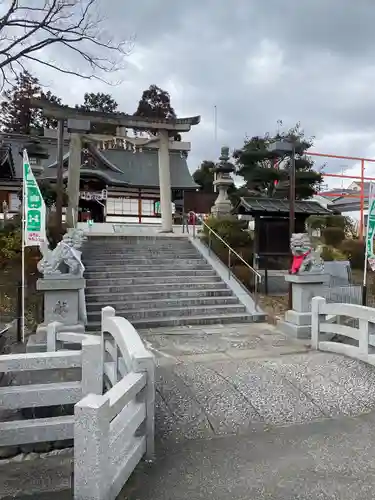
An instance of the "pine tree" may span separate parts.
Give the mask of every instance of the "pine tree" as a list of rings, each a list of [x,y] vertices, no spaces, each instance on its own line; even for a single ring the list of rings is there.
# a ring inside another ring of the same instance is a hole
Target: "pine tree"
[[[84,103],[81,105],[75,105],[76,109],[87,111],[93,111],[109,113],[113,113],[117,111],[118,104],[113,98],[110,94],[106,94],[100,92],[96,93],[84,93]]]
[[[143,92],[141,100],[139,102],[137,110],[134,114],[136,116],[159,119],[172,119],[176,118],[176,114],[170,102],[170,96],[168,92],[155,85],[151,85],[148,89]]]
[[[244,178],[249,195],[263,196],[287,199],[289,195],[289,177],[291,166],[291,156],[288,152],[281,157],[277,154],[268,150],[268,146],[276,141],[285,140],[297,144],[295,159],[295,192],[296,198],[301,200],[309,198],[317,192],[322,181],[322,175],[314,170],[314,162],[306,155],[306,151],[312,146],[312,140],[305,137],[304,133],[299,124],[284,133],[279,133],[274,136],[267,134],[261,137],[255,136],[246,140],[243,148],[234,153],[237,169],[236,173]]]
[[[29,134],[42,135],[44,127],[51,128],[56,128],[57,124],[56,120],[44,117],[41,110],[32,108],[29,99],[42,96],[52,102],[61,104],[61,99],[53,95],[50,91],[43,93],[41,87],[37,78],[25,71],[18,76],[13,87],[7,90],[3,93],[2,100],[0,104],[0,126],[2,131],[23,134]]]
[[[110,94],[98,92],[99,93],[84,93],[84,103],[80,105],[76,105],[75,108],[78,110],[90,112],[94,112],[113,113],[118,112],[118,104],[113,98]],[[116,125],[104,123],[95,123],[91,125],[91,132],[99,134],[112,135],[116,135]]]
[[[215,163],[211,161],[204,160],[201,164],[199,168],[193,173],[194,182],[200,186],[200,191],[208,193],[214,193],[214,188],[213,184],[214,180],[214,173]]]
[[[143,91],[143,93],[134,116],[149,118],[157,120],[170,119],[176,119],[176,113],[170,102],[170,94],[166,91],[155,85],[151,85],[147,90]],[[176,134],[174,140],[181,140],[180,134]],[[155,135],[155,130],[149,130],[148,132]]]

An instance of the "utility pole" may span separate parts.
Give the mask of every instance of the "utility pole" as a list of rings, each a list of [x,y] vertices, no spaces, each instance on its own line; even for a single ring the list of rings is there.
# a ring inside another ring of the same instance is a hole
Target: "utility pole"
[[[291,240],[292,235],[295,231],[295,145],[293,142],[292,149],[291,157],[290,180],[289,205],[289,235]]]
[[[290,181],[289,204],[289,241],[291,241],[292,236],[295,231],[295,184],[296,186],[295,177],[296,173],[295,164],[295,143],[293,140],[292,147],[291,157],[290,176],[289,174]],[[289,283],[288,298],[288,303],[289,309],[293,309],[292,288],[292,283]]]
[[[214,109],[214,139],[215,153],[216,155],[217,145],[217,107],[215,104]],[[216,170],[214,173],[214,182],[215,184],[215,182],[217,178]],[[215,194],[217,192],[217,188],[214,184],[214,190]]]

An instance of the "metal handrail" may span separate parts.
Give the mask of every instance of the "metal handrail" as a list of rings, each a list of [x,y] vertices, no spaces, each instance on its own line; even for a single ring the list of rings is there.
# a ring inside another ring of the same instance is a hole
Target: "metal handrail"
[[[226,246],[229,252],[228,257],[228,262],[229,278],[233,273],[231,267],[231,253],[237,257],[255,276],[254,298],[255,302],[255,306],[257,309],[258,301],[258,285],[262,280],[262,275],[257,271],[247,262],[219,235],[204,221],[204,219],[193,211],[189,211],[188,215],[194,215],[193,230],[193,237],[196,238],[196,220],[198,219],[209,231],[209,252],[211,252],[211,241],[210,237],[211,233],[220,241]]]

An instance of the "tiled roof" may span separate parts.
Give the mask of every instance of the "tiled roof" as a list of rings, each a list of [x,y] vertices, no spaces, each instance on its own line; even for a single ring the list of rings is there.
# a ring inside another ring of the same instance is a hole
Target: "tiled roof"
[[[141,153],[118,149],[111,149],[100,152],[110,163],[120,169],[122,173],[110,173],[117,179],[126,179],[131,185],[148,187],[159,186],[158,153],[156,150],[145,150]],[[186,159],[181,157],[180,152],[170,152],[170,159],[171,186],[175,188],[196,188],[199,187],[195,184],[189,171]]]
[[[318,195],[324,197],[332,197],[332,195],[339,197],[343,195],[352,193],[355,192],[351,189],[344,188],[342,189],[338,188],[336,189],[329,190],[327,191],[319,192]]]
[[[240,199],[240,205],[248,212],[253,214],[276,213],[289,213],[290,208],[288,200],[284,200],[264,197],[248,197]],[[317,202],[310,201],[295,201],[295,213],[315,215],[324,215],[332,213]]]
[[[83,165],[80,172],[88,174],[95,171],[103,174],[103,178],[110,184],[121,185],[129,185],[137,187],[159,187],[158,154],[157,150],[148,150],[144,148],[142,152],[133,153],[132,151],[120,149],[111,149],[100,151],[92,146],[92,152],[98,161],[100,168],[94,170],[86,169]],[[193,180],[187,164],[186,158],[182,157],[180,152],[171,151],[170,157],[171,187],[177,189],[195,189],[198,187]],[[55,140],[42,140],[42,144],[49,154],[49,158],[41,161],[44,171],[41,177],[55,179],[57,175],[56,161],[57,153],[57,145]],[[10,145],[12,150],[15,170],[15,177],[20,179],[22,176],[22,159],[19,153],[22,144],[22,140],[17,138],[17,140],[7,140],[6,143]],[[64,161],[67,162],[69,157],[69,147],[67,143],[64,146]],[[23,142],[28,141],[25,136]]]

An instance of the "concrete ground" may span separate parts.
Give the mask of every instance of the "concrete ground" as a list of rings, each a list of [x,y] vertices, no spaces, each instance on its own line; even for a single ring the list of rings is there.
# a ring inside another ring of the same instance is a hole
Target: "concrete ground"
[[[119,500],[182,500],[186,499],[241,500],[303,500],[315,499],[366,500],[372,498],[375,467],[375,369],[363,363],[336,355],[310,351],[305,342],[290,340],[268,324],[240,324],[234,325],[166,328],[141,331],[142,337],[155,355],[157,363],[156,436],[156,458],[152,464],[141,463],[119,496]],[[53,498],[64,500],[71,498],[65,488],[70,484],[71,464],[69,460],[63,463],[49,464],[24,463],[0,466],[0,498],[40,499],[54,488]],[[53,465],[58,468],[60,474],[50,473],[57,485],[48,484],[47,469]],[[37,468],[41,471],[43,481],[38,479]]]
[[[155,353],[158,366],[157,370],[156,421],[157,436],[160,441],[177,441],[236,433],[245,433],[250,430],[282,425],[301,424],[330,417],[361,415],[375,408],[375,370],[369,366],[354,360],[337,355],[310,351],[305,342],[290,339],[270,325],[261,323],[198,327],[180,327],[168,329],[140,331],[148,347]]]
[[[153,465],[140,465],[119,498],[130,500],[158,500],[202,498],[243,500],[248,499],[357,499],[365,500],[373,497],[372,487],[375,459],[375,439],[372,429],[375,419],[375,370],[369,366],[341,356],[309,351],[303,342],[290,340],[269,325],[260,324],[202,327],[142,331],[142,335],[157,357],[157,458]]]
[[[123,500],[189,500],[194,499],[229,500],[369,500],[374,498],[375,448],[375,439],[374,435],[375,415],[371,414],[354,418],[346,417],[286,427],[277,427],[267,432],[257,432],[244,436],[228,436],[207,440],[192,440],[165,448],[154,465],[142,464],[136,471],[119,498]]]

